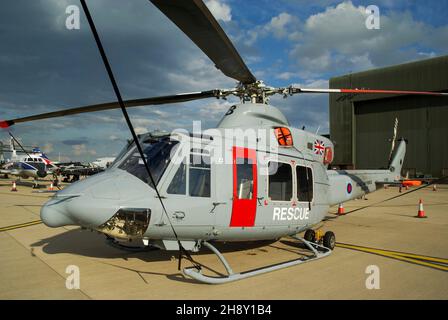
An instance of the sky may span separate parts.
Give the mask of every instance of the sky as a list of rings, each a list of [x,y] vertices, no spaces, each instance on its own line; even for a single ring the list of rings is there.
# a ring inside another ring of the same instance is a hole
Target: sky
[[[406,0],[335,1],[331,0],[205,0],[206,4],[228,35],[255,76],[271,86],[286,86],[293,84],[311,88],[328,88],[328,81],[331,77],[448,54],[448,0],[410,1]],[[0,119],[9,119],[68,108],[117,100],[78,0],[4,0],[0,12]],[[236,81],[224,76],[192,42],[148,0],[87,0],[124,100],[195,91],[235,87]],[[40,146],[53,159],[91,161],[98,157],[117,155],[130,135],[120,110],[112,110],[14,125],[10,131],[26,145]],[[228,101],[209,99],[173,105],[139,107],[127,109],[138,133],[157,129],[169,131],[178,128],[192,129],[193,120],[201,120],[203,129],[214,127],[229,107],[239,101],[230,97]],[[271,104],[279,108],[294,126],[323,134],[329,132],[328,95],[299,95],[285,99],[277,97],[271,99]],[[81,9],[80,30],[66,29],[66,7],[75,4]],[[365,22],[368,17],[365,8],[371,4],[379,7],[380,29],[367,29]],[[9,144],[8,131],[1,130],[0,141]]]

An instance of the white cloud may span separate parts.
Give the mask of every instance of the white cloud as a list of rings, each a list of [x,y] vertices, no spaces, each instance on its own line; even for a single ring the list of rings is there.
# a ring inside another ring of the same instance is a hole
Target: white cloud
[[[94,114],[89,115],[93,117],[95,121],[98,121],[106,123],[112,123],[123,122],[123,116],[110,116],[97,113],[99,114]]]
[[[272,17],[270,21],[264,25],[258,26],[253,29],[246,32],[245,35],[245,44],[251,46],[259,39],[267,36],[272,35],[278,39],[283,39],[285,38],[292,41],[296,41],[300,39],[302,35],[300,31],[300,20],[296,17],[286,12],[282,12],[276,16]]]
[[[211,12],[215,18],[215,19],[224,21],[225,22],[231,21],[232,17],[231,13],[231,9],[229,5],[228,5],[222,1],[218,0],[206,0],[205,3],[208,8]]]
[[[185,70],[172,70],[166,73],[167,79],[172,83],[181,84],[184,89],[189,91],[202,90],[208,90],[216,88],[223,88],[232,87],[236,81],[226,77],[217,69],[213,65],[206,57],[196,57],[189,60],[185,66]]]
[[[109,138],[109,140],[113,141],[117,141],[121,139],[115,135],[110,135]]]
[[[293,86],[296,86],[302,88],[309,88],[324,89],[329,88],[329,80],[325,79],[316,79],[318,80],[313,79],[309,79],[302,83],[294,83]]]
[[[264,69],[269,69],[264,75],[269,75],[281,80],[288,80],[294,77],[298,77],[306,79],[320,77],[328,73],[336,75],[350,72],[354,72],[421,59],[423,57],[434,57],[448,50],[448,25],[435,27],[417,20],[409,11],[390,11],[386,14],[381,11],[381,30],[368,30],[365,25],[367,15],[365,6],[355,5],[349,0],[332,6],[335,1],[320,1],[322,5],[330,5],[321,11],[310,16],[302,22],[290,12],[283,12],[272,17],[268,23],[254,27],[250,30],[245,32],[241,40],[245,45],[254,47],[257,41],[268,36],[272,36],[277,39],[288,41],[290,62],[299,70],[281,70],[273,65]],[[391,7],[386,0],[379,3],[380,7]]]
[[[75,156],[88,155],[96,155],[96,151],[92,149],[88,149],[86,145],[84,144],[78,144],[72,146],[72,152]]]
[[[352,64],[361,70],[365,70],[369,69],[374,68],[374,65],[370,59],[368,53],[366,53],[362,55],[354,56],[350,57],[349,60]]]
[[[217,122],[222,118],[227,111],[234,103],[224,100],[215,100],[213,101],[208,103],[201,107],[200,106],[199,112],[200,118],[204,120],[211,120]]]
[[[149,131],[148,129],[144,127],[138,126],[139,127],[135,127],[135,129],[134,129],[137,135],[138,134],[143,134],[148,132]]]
[[[54,149],[54,145],[51,143],[46,143],[43,147],[43,149],[42,147],[43,152],[47,153],[51,153]]]
[[[325,72],[336,72],[340,73],[353,72],[420,59],[422,55],[412,47],[424,45],[434,48],[448,48],[447,42],[439,39],[448,38],[448,27],[433,27],[417,20],[408,12],[391,12],[387,14],[381,13],[381,30],[370,30],[365,27],[366,15],[364,6],[356,6],[350,1],[346,1],[334,6],[328,7],[322,12],[310,16],[302,26],[302,36],[295,43],[289,57],[300,67],[301,72],[307,72],[313,77]]]
[[[136,133],[139,129],[139,134],[151,131],[158,130],[167,130],[167,128],[173,128],[177,127],[177,123],[179,116],[172,114],[171,119],[161,119],[158,117],[149,117],[145,116],[133,117],[132,121],[135,127]]]
[[[288,80],[292,78],[297,76],[297,73],[291,72],[284,72],[277,74],[275,77],[278,79],[284,80]]]
[[[281,13],[277,16],[273,17],[271,20],[264,28],[267,32],[272,32],[276,38],[283,38],[287,36],[288,35],[288,31],[287,27],[292,23],[298,19],[288,13],[282,12],[284,13]]]

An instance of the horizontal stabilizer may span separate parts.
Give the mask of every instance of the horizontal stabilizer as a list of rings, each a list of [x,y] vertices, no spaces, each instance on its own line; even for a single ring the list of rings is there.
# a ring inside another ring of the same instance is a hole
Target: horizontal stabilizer
[[[395,185],[400,186],[402,185],[402,181],[375,181],[376,184],[381,185]]]

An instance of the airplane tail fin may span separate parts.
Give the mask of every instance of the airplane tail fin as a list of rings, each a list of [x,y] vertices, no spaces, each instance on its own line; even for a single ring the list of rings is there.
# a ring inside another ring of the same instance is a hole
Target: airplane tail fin
[[[47,165],[52,164],[52,162],[48,157],[46,154],[42,153],[41,152],[41,157],[42,157],[44,161]]]
[[[17,151],[16,151],[13,137],[10,138],[10,143],[11,159],[13,160],[17,159]]]
[[[401,175],[401,172],[406,152],[406,147],[407,141],[403,138],[401,138],[397,147],[394,153],[389,167],[390,171],[396,174]]]

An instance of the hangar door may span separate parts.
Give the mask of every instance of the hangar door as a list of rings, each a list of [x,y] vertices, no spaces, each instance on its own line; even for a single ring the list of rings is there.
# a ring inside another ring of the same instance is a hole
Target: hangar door
[[[354,135],[356,168],[363,169],[375,169],[387,167],[390,148],[390,138],[392,137],[395,118],[398,117],[399,121],[398,137],[405,137],[409,141],[403,169],[409,169],[410,174],[430,174],[435,177],[441,177],[443,169],[448,169],[448,104],[446,99],[435,97],[405,96],[382,99],[355,102],[355,131]]]

